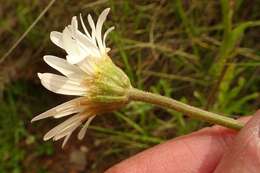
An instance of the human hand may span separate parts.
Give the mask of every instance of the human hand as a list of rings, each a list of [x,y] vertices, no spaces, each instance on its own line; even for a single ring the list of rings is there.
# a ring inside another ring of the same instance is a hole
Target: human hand
[[[177,138],[151,148],[140,153],[114,166],[105,172],[108,173],[213,173],[260,173],[260,111],[259,109],[252,118],[248,117],[241,119],[245,122],[249,120],[243,129],[239,132],[234,131],[223,127],[218,126],[208,127],[188,135]]]

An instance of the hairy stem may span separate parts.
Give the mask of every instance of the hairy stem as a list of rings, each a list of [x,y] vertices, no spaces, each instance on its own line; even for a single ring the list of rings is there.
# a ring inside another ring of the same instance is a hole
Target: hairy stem
[[[132,87],[129,91],[129,96],[130,100],[136,101],[140,101],[144,102],[149,103],[163,107],[176,110],[176,111],[181,112],[193,118],[194,118],[206,121],[210,123],[216,124],[227,127],[232,129],[239,130],[243,128],[244,124],[234,119],[210,112],[191,106],[175,100],[167,97],[152,93],[147,92],[133,88]]]

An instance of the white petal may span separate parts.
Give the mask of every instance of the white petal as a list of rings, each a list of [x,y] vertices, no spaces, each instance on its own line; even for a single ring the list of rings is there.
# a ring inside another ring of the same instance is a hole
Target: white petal
[[[46,88],[51,91],[59,94],[70,95],[82,96],[87,94],[87,88],[83,86],[77,81],[72,80],[66,77],[49,73],[42,73],[44,74],[38,73],[38,75],[41,81],[42,85]]]
[[[64,148],[66,144],[72,133],[71,131],[65,138],[62,144],[62,150]]]
[[[64,117],[65,116],[73,114],[78,113],[84,110],[83,108],[78,107],[76,108],[72,108],[68,110],[64,111],[61,113],[59,113],[53,116],[53,117],[57,119],[60,118]]]
[[[48,140],[57,135],[68,129],[74,129],[74,127],[78,127],[80,125],[81,121],[81,117],[77,114],[78,115],[75,115],[65,121],[52,129],[47,133],[45,135],[43,139],[46,141],[47,140]]]
[[[115,29],[114,25],[113,27],[110,27],[104,34],[103,39],[103,43],[105,49],[106,47],[106,43],[105,43],[107,35],[113,30]],[[107,50],[106,48],[106,52],[109,52]]]
[[[81,129],[79,133],[78,134],[78,139],[81,140],[82,140],[86,133],[88,127],[91,122],[95,117],[96,116],[91,116],[86,122],[84,125]]]
[[[78,45],[77,40],[75,40],[72,36],[72,32],[67,26],[63,31],[62,37],[63,41],[64,48],[69,56],[67,57],[67,61],[72,64],[75,64],[83,60],[88,54],[89,53],[84,50],[82,50],[82,48]]]
[[[62,33],[62,37],[64,48],[68,54],[73,54],[77,55],[77,51],[76,42],[74,39],[72,39],[70,30],[69,30],[67,26],[63,31]]]
[[[68,135],[68,134],[72,134],[72,129],[67,129],[67,130],[61,133],[56,135],[53,137],[53,141],[56,141]],[[73,128],[74,128],[74,127],[73,126]],[[75,129],[76,129],[76,128],[75,127]]]
[[[82,108],[81,104],[84,99],[85,98],[80,97],[69,101],[59,105],[43,113],[33,118],[31,121],[32,122],[46,118],[51,117],[59,117],[66,116],[72,114],[71,111],[76,113],[77,112],[81,112],[83,107]]]
[[[80,13],[80,18],[81,24],[84,30],[85,34],[89,37],[91,37],[85,25],[81,14]]]
[[[97,22],[96,29],[96,38],[100,49],[102,53],[105,53],[105,48],[102,43],[102,38],[101,36],[102,28],[104,21],[105,21],[110,10],[110,8],[106,8],[100,15]]]
[[[78,30],[74,30],[73,35],[73,37],[76,41],[78,45],[81,49],[79,50],[82,50],[82,55],[83,53],[86,58],[87,53],[88,54],[95,57],[100,56],[99,49],[97,46],[95,41],[94,41],[90,38],[85,35]]]
[[[65,59],[59,58],[55,56],[50,55],[46,55],[45,57],[44,55],[44,61],[50,66],[60,72],[64,75],[70,78],[74,78],[78,80],[80,80],[84,78],[85,73],[80,69],[78,67],[71,64],[66,61]]]
[[[88,57],[81,62],[77,64],[81,70],[83,70],[85,72],[90,76],[94,74],[95,72],[96,66],[94,58],[90,57]]]
[[[106,52],[109,52],[111,49],[110,48],[106,48]]]
[[[76,29],[78,28],[78,24],[77,17],[75,16],[72,17],[71,26]]]
[[[88,17],[88,21],[92,31],[91,35],[94,42],[95,40],[96,30],[94,22],[91,15],[89,13]]]
[[[53,141],[56,141],[66,136],[74,131],[79,125],[78,124],[74,124],[74,126],[72,126],[69,128],[68,128],[65,130],[57,134],[53,137]]]
[[[71,64],[76,64],[81,62],[86,58],[82,56],[80,57],[76,55],[67,55],[66,57],[67,61]]]
[[[50,38],[53,43],[63,49],[63,48],[62,33],[56,31],[52,31],[50,34]]]

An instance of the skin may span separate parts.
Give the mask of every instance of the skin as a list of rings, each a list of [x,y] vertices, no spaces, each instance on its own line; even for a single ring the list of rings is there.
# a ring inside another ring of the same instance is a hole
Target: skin
[[[240,120],[244,122],[247,122],[244,128],[238,132],[219,126],[208,127],[188,135],[171,140],[146,150],[114,166],[104,173],[183,173],[256,173],[260,173],[260,109],[251,117],[247,117]]]

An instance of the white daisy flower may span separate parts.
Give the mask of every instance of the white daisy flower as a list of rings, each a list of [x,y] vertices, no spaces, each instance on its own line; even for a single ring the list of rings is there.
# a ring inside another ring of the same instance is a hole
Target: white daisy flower
[[[132,87],[128,78],[121,69],[114,65],[107,53],[110,49],[106,47],[105,41],[108,34],[115,28],[111,27],[102,35],[102,27],[110,9],[108,8],[102,12],[97,21],[96,26],[90,14],[88,17],[88,22],[91,29],[91,34],[87,29],[80,14],[80,21],[85,33],[84,35],[78,28],[78,22],[77,17],[73,17],[70,25],[64,28],[63,33],[55,31],[51,32],[50,37],[52,42],[61,48],[65,50],[67,54],[66,59],[59,58],[51,55],[47,55],[43,58],[46,63],[61,73],[63,75],[59,75],[48,73],[37,73],[44,87],[53,92],[60,94],[78,96],[79,97],[51,109],[33,118],[31,122],[50,117],[57,118],[67,117],[70,116],[67,120],[52,129],[44,136],[44,140],[48,140],[52,138],[55,141],[64,138],[62,146],[63,148],[64,146],[74,130],[81,126],[82,127],[78,134],[78,139],[83,139],[83,138],[90,123],[96,115],[118,109],[128,103],[127,89]]]

